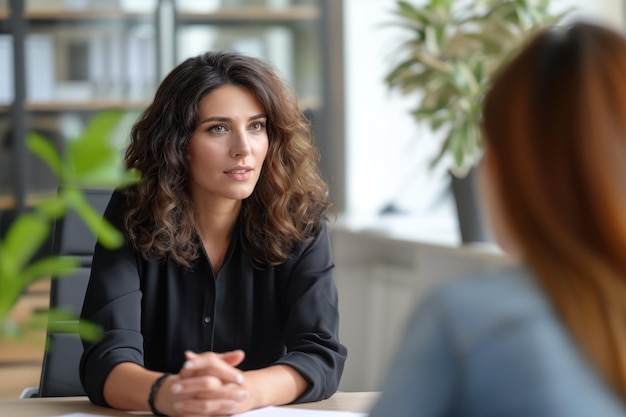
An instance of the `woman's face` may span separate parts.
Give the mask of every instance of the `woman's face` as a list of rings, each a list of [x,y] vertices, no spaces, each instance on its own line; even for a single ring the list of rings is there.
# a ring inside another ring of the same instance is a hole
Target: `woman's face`
[[[251,91],[239,86],[225,85],[204,96],[199,104],[199,124],[189,139],[190,171],[190,192],[194,199],[229,200],[241,200],[250,196],[258,181],[268,149],[268,140],[265,110]]]

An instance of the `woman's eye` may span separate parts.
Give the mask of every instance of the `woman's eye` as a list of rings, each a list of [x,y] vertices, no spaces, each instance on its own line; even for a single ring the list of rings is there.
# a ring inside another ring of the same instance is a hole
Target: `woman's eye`
[[[214,133],[218,133],[216,134],[222,133],[226,131],[226,127],[223,125],[216,125],[209,128],[209,132]]]
[[[255,131],[260,131],[264,128],[265,124],[262,122],[253,122],[250,126],[250,130]]]

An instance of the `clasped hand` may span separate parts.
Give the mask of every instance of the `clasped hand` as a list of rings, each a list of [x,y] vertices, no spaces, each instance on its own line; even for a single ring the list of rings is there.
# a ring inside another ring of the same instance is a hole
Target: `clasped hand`
[[[186,352],[186,361],[178,374],[177,379],[169,388],[170,392],[166,395],[170,400],[177,416],[186,417],[228,415],[249,409],[243,404],[250,395],[243,385],[244,381],[243,372],[235,367],[244,360],[244,352],[240,350],[223,353],[206,352],[199,354]]]

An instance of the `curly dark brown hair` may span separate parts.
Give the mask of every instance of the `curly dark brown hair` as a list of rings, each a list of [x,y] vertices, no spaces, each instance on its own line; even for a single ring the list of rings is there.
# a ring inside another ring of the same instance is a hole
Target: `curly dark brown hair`
[[[140,170],[142,181],[125,189],[129,205],[124,221],[125,230],[131,242],[147,260],[162,260],[169,256],[187,268],[200,254],[200,246],[193,214],[193,204],[188,190],[189,164],[188,142],[198,123],[198,109],[201,99],[214,90],[225,85],[241,86],[253,92],[264,108],[267,118],[269,148],[259,180],[252,195],[243,201],[241,216],[244,232],[252,262],[258,267],[279,265],[288,258],[294,243],[307,241],[320,231],[321,224],[332,205],[329,200],[328,187],[319,172],[319,153],[314,144],[309,122],[302,114],[292,87],[281,78],[272,66],[258,59],[233,52],[207,52],[186,60],[171,71],[158,88],[154,100],[131,129],[131,141],[125,156],[126,167]]]

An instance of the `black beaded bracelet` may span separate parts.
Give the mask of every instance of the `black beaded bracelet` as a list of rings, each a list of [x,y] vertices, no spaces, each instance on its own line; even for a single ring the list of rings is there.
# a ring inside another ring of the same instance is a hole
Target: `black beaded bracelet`
[[[170,373],[165,373],[158,377],[152,385],[150,391],[148,399],[148,403],[151,411],[155,416],[167,416],[157,410],[155,406],[155,397],[157,392],[159,388],[165,380],[167,378],[173,374]]]

